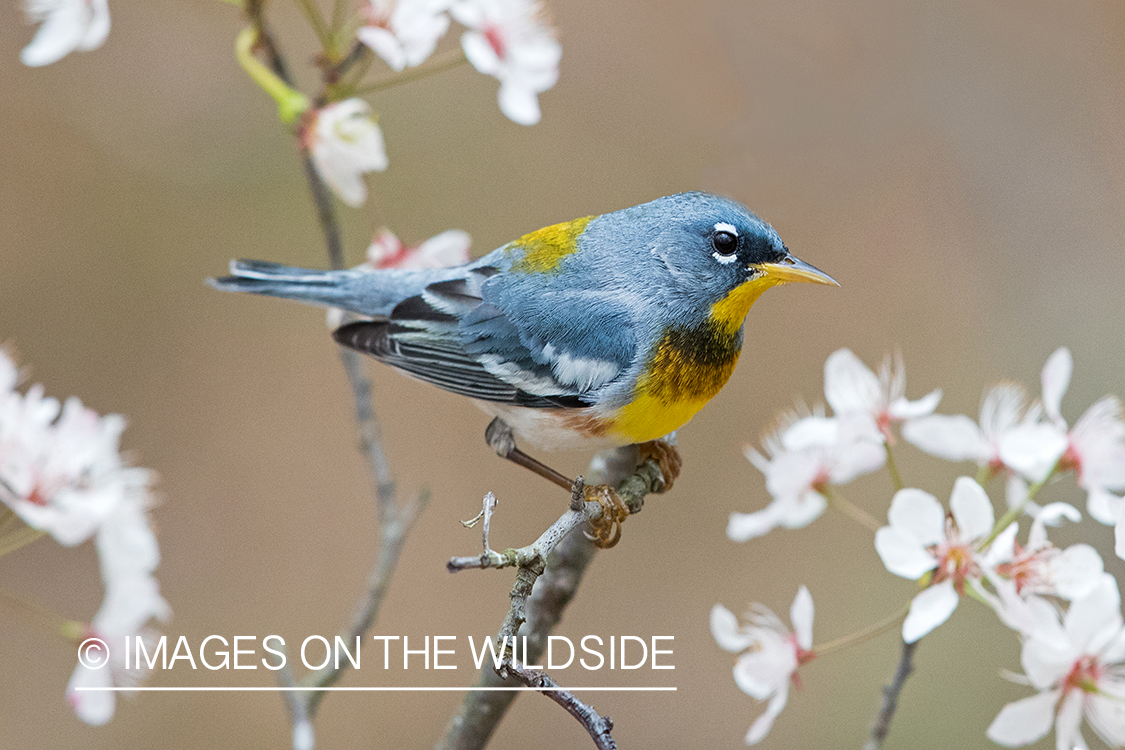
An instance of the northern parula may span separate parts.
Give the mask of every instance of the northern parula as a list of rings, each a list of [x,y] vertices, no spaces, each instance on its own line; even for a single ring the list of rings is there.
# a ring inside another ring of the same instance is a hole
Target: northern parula
[[[370,319],[341,326],[333,334],[337,342],[370,355],[409,376],[468,397],[495,418],[485,434],[494,450],[569,489],[570,480],[516,449],[514,436],[547,450],[650,444],[680,428],[718,393],[733,372],[743,341],[743,319],[764,290],[789,281],[837,285],[831,277],[792,256],[773,228],[734,200],[690,191],[625,209],[549,226],[515,240],[466,265],[438,270],[365,270],[315,271],[258,261],[232,261],[229,276],[210,281],[218,289],[268,295],[340,308]],[[678,470],[678,458],[665,446],[646,453],[660,460],[668,487]]]

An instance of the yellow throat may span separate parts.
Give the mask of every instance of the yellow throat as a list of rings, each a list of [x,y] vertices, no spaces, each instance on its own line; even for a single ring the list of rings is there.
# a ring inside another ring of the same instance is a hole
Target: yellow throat
[[[693,328],[671,328],[665,331],[656,347],[649,363],[636,384],[632,400],[613,417],[610,431],[629,442],[638,443],[657,439],[683,426],[725,385],[734,370],[742,344],[742,323],[752,305],[765,290],[784,281],[766,275],[756,277],[735,288],[725,297],[712,305],[709,318],[703,325]]]

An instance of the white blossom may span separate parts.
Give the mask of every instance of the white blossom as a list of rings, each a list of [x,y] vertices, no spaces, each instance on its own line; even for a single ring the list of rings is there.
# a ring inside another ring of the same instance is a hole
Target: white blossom
[[[31,527],[50,533],[61,544],[73,546],[89,538],[126,499],[146,497],[152,477],[150,472],[125,465],[120,456],[119,441],[126,422],[120,415],[99,416],[75,398],[69,398],[61,408],[57,400],[45,396],[41,385],[32,385],[24,395],[11,390],[0,397],[0,499]],[[14,367],[7,355],[0,350],[0,370],[11,373]]]
[[[1091,406],[1069,431],[1061,413],[1061,401],[1068,387],[1073,367],[1070,351],[1063,346],[1050,356],[1042,371],[1042,404],[1046,419],[1032,424],[1022,424],[1005,435],[1000,442],[1000,452],[1003,462],[1034,482],[1044,481],[1051,471],[1076,471],[1078,485],[1087,491],[1087,508],[1091,516],[1103,524],[1117,524],[1122,512],[1121,498],[1113,493],[1125,489],[1125,422],[1120,401],[1116,397],[1106,396]]]
[[[304,137],[317,173],[345,204],[357,208],[366,201],[367,191],[362,175],[368,172],[385,170],[388,164],[382,131],[373,118],[369,105],[359,97],[327,105],[314,112],[305,126]]]
[[[88,51],[100,47],[104,42],[110,29],[110,19],[106,0],[26,0],[25,7],[28,17],[34,22],[42,23],[33,40],[20,53],[21,62],[31,68],[55,63],[74,50]]]
[[[915,419],[931,414],[941,400],[942,392],[938,389],[915,401],[905,398],[906,379],[903,361],[900,355],[885,358],[877,375],[864,365],[850,349],[843,348],[832,353],[824,364],[825,396],[836,417],[847,421],[858,420],[859,424],[870,433],[892,445],[895,441],[891,426],[905,420]]]
[[[432,54],[438,41],[449,28],[450,20],[447,14],[448,0],[371,0],[365,9],[367,23],[357,31],[357,37],[383,59],[393,70],[398,71],[421,64]]]
[[[391,269],[412,270],[434,269],[460,265],[468,262],[471,239],[467,232],[460,230],[447,230],[415,246],[407,247],[390,229],[382,228],[374,238],[366,253],[366,261],[363,267],[369,270]]]
[[[978,425],[965,415],[928,415],[905,423],[902,432],[904,439],[929,454],[951,461],[974,461],[979,467],[988,468],[994,476],[1008,469],[1000,455],[1000,441],[1009,432],[1021,424],[1035,423],[1042,410],[1030,407],[1025,389],[1017,383],[1001,383],[990,389],[982,400]]]
[[[1103,561],[1095,549],[1088,544],[1080,543],[1061,550],[1053,545],[1047,537],[1046,526],[1063,517],[1075,523],[1081,519],[1080,513],[1071,505],[1064,503],[1053,503],[1043,507],[1032,523],[1026,546],[1015,543],[1014,534],[999,534],[987,552],[985,565],[994,571],[1000,579],[1011,583],[1016,594],[1025,597],[1029,595],[1055,596],[1069,600],[1086,596],[1100,581],[1104,573]]]
[[[793,631],[789,630],[770,609],[755,603],[746,617],[748,623],[740,624],[734,614],[718,603],[712,608],[710,621],[712,634],[719,646],[733,653],[741,653],[733,670],[735,682],[741,690],[759,701],[769,701],[765,712],[754,721],[745,738],[746,745],[757,744],[767,735],[775,720],[787,703],[790,682],[800,686],[797,668],[815,657],[812,647],[814,608],[813,600],[806,587],[801,586],[791,606],[790,615]]]
[[[1028,681],[1040,693],[1006,705],[988,728],[987,735],[991,740],[1005,747],[1023,746],[1039,740],[1055,727],[1057,748],[1087,748],[1081,733],[1081,724],[1084,717],[1097,734],[1111,747],[1125,746],[1125,651],[1125,631],[1120,610],[1120,597],[1116,583],[1110,575],[1104,575],[1089,594],[1074,601],[1060,622],[1054,609],[1039,607],[1036,627],[1023,642],[1021,661]]]
[[[907,643],[916,641],[946,621],[955,610],[966,585],[981,593],[983,573],[981,547],[994,526],[993,510],[987,495],[978,483],[967,476],[956,479],[950,500],[951,516],[947,517],[937,499],[920,489],[906,488],[896,493],[888,513],[889,524],[876,532],[875,547],[888,571],[913,581],[932,571],[931,584],[915,596],[903,625],[902,636]]]
[[[822,514],[827,506],[829,487],[848,483],[859,476],[879,469],[885,463],[885,452],[881,445],[864,436],[851,435],[841,421],[816,414],[797,419],[793,414],[782,417],[780,427],[764,441],[765,456],[750,446],[745,449],[745,455],[765,476],[767,489],[772,497],[771,503],[764,509],[753,513],[731,513],[727,529],[728,538],[739,542],[763,535],[778,527],[794,529],[806,526]]]
[[[108,665],[95,668],[80,661],[73,672],[67,687],[67,696],[77,716],[89,725],[103,725],[111,719],[115,710],[115,692],[106,690],[81,690],[77,688],[117,687],[133,687],[145,678],[148,671],[143,661],[139,664],[132,662],[130,668],[126,669],[126,638],[145,638],[150,654],[155,635],[146,625],[152,618],[167,619],[170,615],[169,607],[160,595],[155,579],[149,575],[134,575],[116,579],[107,586],[105,600],[82,638],[99,638],[108,649]]]
[[[533,125],[540,120],[538,94],[551,88],[557,80],[561,48],[552,29],[544,20],[545,10],[537,0],[452,0],[450,11],[456,20],[469,29],[462,37],[462,47],[470,63],[481,73],[495,77],[501,82],[498,97],[500,109],[510,120],[523,125]]]

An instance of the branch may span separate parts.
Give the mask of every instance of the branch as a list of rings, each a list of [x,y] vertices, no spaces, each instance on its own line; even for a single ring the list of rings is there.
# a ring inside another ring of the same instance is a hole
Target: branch
[[[545,650],[548,637],[560,620],[566,608],[575,595],[583,576],[595,553],[594,545],[582,534],[573,531],[562,538],[549,554],[544,571],[534,583],[532,594],[519,602],[514,601],[505,620],[505,628],[510,619],[526,618],[518,632],[528,637],[525,660],[537,660]],[[479,750],[485,747],[517,693],[506,691],[472,691],[467,694],[458,710],[447,724],[445,737],[436,745],[437,750]],[[647,464],[635,472],[636,447],[626,447],[598,454],[591,463],[587,476],[596,484],[618,484],[618,493],[634,495],[636,484],[645,482],[636,475],[648,471]],[[514,686],[520,684],[514,677],[503,678],[492,669],[484,668],[477,683],[479,687]],[[521,597],[524,586],[517,580]],[[513,612],[513,608],[522,608],[522,614]]]
[[[518,681],[529,687],[544,688],[543,694],[567,710],[588,732],[599,750],[616,750],[617,746],[611,734],[613,723],[609,717],[600,715],[596,710],[581,701],[572,693],[562,688],[547,673],[530,669],[513,662],[509,667],[509,673]]]
[[[349,641],[363,636],[375,621],[401,554],[408,532],[429,498],[423,495],[407,505],[400,505],[383,445],[381,431],[371,400],[371,382],[364,372],[357,352],[340,346],[340,357],[352,391],[360,448],[372,481],[380,530],[380,543],[376,563],[368,577],[365,592],[357,605],[349,626],[342,634]],[[345,257],[339,222],[331,193],[318,174],[307,150],[301,149],[302,162],[326,246],[330,267],[338,270],[345,267]],[[312,747],[312,721],[325,694],[321,691],[285,692],[293,725],[293,748]],[[248,0],[246,7],[248,17],[257,34],[257,46],[266,56],[273,71],[288,85],[292,86],[292,79],[276,41],[268,31],[262,13],[263,0]],[[338,681],[349,664],[346,659],[340,668],[328,668],[307,674],[298,684],[307,687],[327,687]],[[286,668],[279,675],[281,685],[297,686],[292,672]]]
[[[502,553],[496,553],[487,548],[487,537],[485,552],[478,556],[452,557],[447,564],[447,569],[452,572],[470,569],[525,567],[546,559],[553,549],[575,528],[584,523],[601,518],[605,509],[599,502],[582,502],[583,479],[579,476],[573,492],[571,508],[562,515],[533,544],[517,549],[509,549]],[[640,467],[626,480],[620,484],[618,495],[631,514],[641,510],[644,496],[654,491],[663,481],[660,469],[654,462],[649,461]],[[491,513],[485,514],[486,524]]]
[[[889,731],[891,722],[896,711],[899,696],[907,679],[913,670],[913,655],[918,643],[918,641],[910,643],[903,642],[901,657],[891,684],[883,688],[883,704],[875,719],[870,740],[864,745],[864,750],[879,750],[882,746]]]
[[[347,644],[362,638],[375,622],[396,567],[408,533],[417,517],[428,501],[428,496],[423,494],[413,503],[399,510],[392,519],[383,522],[377,563],[368,577],[365,594],[357,606],[352,618],[350,627],[339,634]],[[306,675],[299,684],[306,687],[327,687],[336,683],[350,666],[348,660],[342,660],[338,666],[329,666]],[[307,715],[310,720],[315,717],[320,704],[326,694],[318,690],[300,694],[307,705]]]

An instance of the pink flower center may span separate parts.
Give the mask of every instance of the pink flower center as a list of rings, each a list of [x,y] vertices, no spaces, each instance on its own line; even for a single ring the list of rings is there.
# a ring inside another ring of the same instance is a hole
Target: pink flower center
[[[998,454],[995,452],[988,465],[989,479],[994,478],[1005,472],[1007,468],[1003,461],[1000,458]]]
[[[1071,442],[1062,456],[1059,460],[1057,467],[1057,472],[1074,471],[1078,476],[1078,481],[1081,482],[1082,474],[1082,463],[1081,458]]]
[[[826,495],[829,486],[831,482],[831,478],[827,467],[821,467],[818,473],[810,483],[810,488],[815,492],[822,495]]]
[[[891,428],[892,424],[892,419],[889,413],[884,410],[878,416],[876,420],[877,428],[883,435],[888,445],[894,446],[896,441]]]
[[[1030,588],[1034,590],[1047,582],[1044,568],[1048,559],[1058,552],[1053,546],[1030,553],[1019,544],[1015,542],[1012,562],[996,565],[997,574],[1015,583],[1017,594],[1022,594],[1025,589]]]
[[[506,44],[499,26],[492,25],[482,29],[482,34],[488,42],[499,59],[503,60],[506,56]]]
[[[377,269],[388,269],[401,267],[404,262],[407,261],[411,253],[416,248],[408,248],[404,245],[400,244],[392,253],[378,261],[374,266]]]
[[[1072,689],[1078,689],[1087,693],[1093,693],[1098,691],[1098,682],[1102,676],[1103,670],[1096,656],[1084,656],[1075,662],[1070,671],[1064,680],[1062,685],[1064,693]]]
[[[946,540],[936,547],[933,552],[938,561],[938,565],[935,571],[933,582],[938,583],[951,579],[958,594],[964,596],[964,581],[969,578],[980,578],[981,572],[972,547],[960,541],[959,534],[952,519],[946,518]]]
[[[46,507],[49,503],[49,496],[44,490],[41,485],[37,484],[27,496],[26,501],[32,504],[42,507]]]
[[[813,660],[816,656],[815,651],[803,649],[797,642],[796,634],[791,633],[787,636],[787,640],[794,650],[798,667],[803,665]],[[803,689],[803,684],[801,679],[797,670],[794,670],[790,676],[791,681],[797,691]]]

